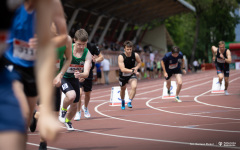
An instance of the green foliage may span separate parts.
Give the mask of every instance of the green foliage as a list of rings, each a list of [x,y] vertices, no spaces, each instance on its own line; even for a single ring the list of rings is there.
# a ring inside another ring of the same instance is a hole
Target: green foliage
[[[188,58],[190,57],[192,45],[194,37],[194,30],[195,26],[194,17],[193,13],[187,13],[189,14],[184,14],[173,16],[165,20],[165,25],[170,34],[174,41],[175,45],[177,45],[180,49]]]
[[[190,3],[196,8],[196,12],[185,14],[177,15],[169,18],[165,20],[165,24],[176,45],[180,47],[181,51],[186,55],[188,59],[190,59],[194,42],[196,26],[196,18],[199,17],[199,32],[198,32],[196,49],[195,58],[207,59],[211,45],[217,45],[218,41],[222,40],[227,41],[235,41],[235,29],[237,22],[238,24],[239,18],[234,15],[234,10],[238,7],[237,0],[186,0]]]

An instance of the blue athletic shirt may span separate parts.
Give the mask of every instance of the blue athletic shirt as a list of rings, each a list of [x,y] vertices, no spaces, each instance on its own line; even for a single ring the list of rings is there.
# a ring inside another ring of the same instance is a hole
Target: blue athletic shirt
[[[10,36],[7,42],[9,46],[4,56],[10,61],[15,64],[24,67],[33,67],[36,56],[36,50],[29,48],[28,41],[29,43],[29,39],[34,37],[35,31],[35,21],[36,15],[35,11],[29,12],[27,12],[23,4],[16,10],[14,17],[11,28],[10,32]]]
[[[181,64],[182,62],[183,56],[182,52],[179,52],[179,55],[177,57],[173,57],[172,54],[172,52],[169,52],[165,54],[165,55],[162,59],[165,65],[166,70],[173,69],[179,69],[181,68]]]

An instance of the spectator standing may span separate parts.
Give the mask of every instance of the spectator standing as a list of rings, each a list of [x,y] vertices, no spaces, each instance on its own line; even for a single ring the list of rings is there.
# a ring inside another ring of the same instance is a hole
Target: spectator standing
[[[97,84],[100,84],[101,82],[101,76],[102,78],[101,71],[101,63],[96,63],[95,66],[96,66],[97,76]]]
[[[105,82],[106,85],[109,85],[109,77],[108,76],[110,68],[110,63],[108,59],[104,59],[101,63],[101,66],[104,74]]]
[[[193,63],[194,68],[194,72],[197,72],[197,70],[199,66],[198,61],[195,59]]]

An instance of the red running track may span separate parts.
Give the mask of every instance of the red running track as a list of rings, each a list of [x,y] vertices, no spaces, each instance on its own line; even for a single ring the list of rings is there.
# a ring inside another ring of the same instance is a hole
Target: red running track
[[[180,99],[184,102],[180,103],[175,102],[174,99],[161,99],[164,79],[143,80],[138,82],[137,93],[133,101],[133,109],[121,110],[120,106],[109,106],[109,102],[112,86],[116,86],[117,84],[109,86],[95,86],[92,94],[92,98],[89,105],[89,109],[91,114],[91,119],[85,119],[82,112],[82,117],[80,121],[72,121],[73,127],[77,130],[72,132],[67,132],[65,128],[56,141],[48,143],[48,149],[53,149],[60,150],[64,149],[73,150],[106,150],[119,149],[142,150],[175,150],[207,150],[230,149],[240,149],[240,71],[232,70],[230,74],[229,97],[222,94],[211,94],[212,81],[213,77],[217,77],[216,72],[212,70],[195,74],[184,75],[182,89],[180,95]],[[27,146],[27,150],[37,150],[39,143],[39,135],[38,130],[34,133],[29,132],[29,136]],[[171,80],[175,80],[174,76]]]

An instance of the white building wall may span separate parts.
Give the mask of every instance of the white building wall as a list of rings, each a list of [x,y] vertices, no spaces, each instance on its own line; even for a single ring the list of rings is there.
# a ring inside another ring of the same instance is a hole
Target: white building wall
[[[164,25],[162,25],[160,26],[155,28],[151,30],[148,30],[145,34],[141,43],[142,48],[143,46],[151,44],[154,51],[155,50],[160,51],[167,52],[167,44],[166,33],[166,29]]]

